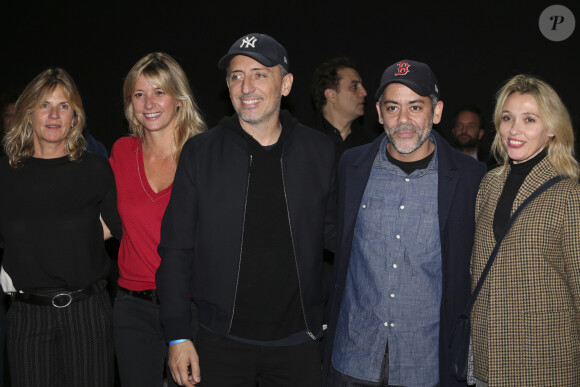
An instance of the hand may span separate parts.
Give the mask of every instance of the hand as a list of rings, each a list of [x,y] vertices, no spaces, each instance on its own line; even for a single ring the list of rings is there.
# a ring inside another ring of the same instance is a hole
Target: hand
[[[109,229],[102,218],[101,216],[100,219],[103,228],[104,240],[107,240],[111,238],[112,236],[112,235]]]
[[[170,346],[169,345],[168,360],[169,367],[173,378],[176,383],[181,386],[194,386],[201,381],[200,375],[199,360],[197,353],[191,340],[188,340],[183,342],[177,343]],[[187,372],[189,367],[191,367],[191,373]]]

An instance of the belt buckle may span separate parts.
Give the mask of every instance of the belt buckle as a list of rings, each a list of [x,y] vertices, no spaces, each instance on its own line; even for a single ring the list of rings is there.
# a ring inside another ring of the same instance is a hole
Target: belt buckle
[[[59,293],[52,298],[52,305],[56,308],[65,308],[69,306],[72,302],[72,295],[69,293]],[[61,297],[62,296],[68,297],[68,298],[67,302],[63,305],[57,305],[56,300],[57,302],[57,298]]]

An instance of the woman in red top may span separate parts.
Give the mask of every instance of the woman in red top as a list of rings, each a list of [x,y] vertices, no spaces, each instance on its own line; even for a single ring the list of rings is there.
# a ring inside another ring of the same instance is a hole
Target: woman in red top
[[[115,346],[121,383],[124,387],[133,386],[162,386],[167,347],[159,320],[159,302],[156,294],[155,273],[161,261],[156,249],[159,243],[161,221],[169,200],[178,159],[184,143],[193,136],[207,129],[197,107],[186,76],[179,64],[167,54],[155,52],[148,55],[138,61],[130,71],[125,80],[123,89],[126,117],[129,123],[131,136],[121,138],[113,145],[110,161],[116,179],[118,210],[122,220],[123,234],[118,257],[119,271],[118,290],[114,305],[114,328]],[[194,334],[192,325],[192,339]]]

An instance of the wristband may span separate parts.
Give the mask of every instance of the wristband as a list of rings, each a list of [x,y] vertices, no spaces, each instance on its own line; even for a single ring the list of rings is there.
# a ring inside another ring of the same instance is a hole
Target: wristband
[[[177,340],[173,340],[169,342],[169,346],[171,346],[175,344],[183,342],[188,341],[188,339],[179,339]]]

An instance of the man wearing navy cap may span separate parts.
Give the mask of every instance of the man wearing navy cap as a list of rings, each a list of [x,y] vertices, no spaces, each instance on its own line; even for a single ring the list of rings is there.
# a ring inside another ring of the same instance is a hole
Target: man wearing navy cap
[[[319,386],[321,378],[319,343],[321,337],[325,295],[322,277],[322,252],[324,247],[334,247],[335,159],[333,142],[323,134],[302,125],[289,113],[280,109],[281,97],[290,94],[293,78],[289,71],[288,55],[284,47],[268,35],[253,33],[239,38],[219,62],[218,67],[226,70],[226,82],[235,114],[225,118],[214,128],[189,140],[182,150],[168,207],[162,223],[159,253],[162,259],[156,276],[157,288],[161,303],[161,320],[169,346],[169,365],[174,378],[179,385],[194,385],[202,381],[202,386]],[[189,302],[190,295],[198,306],[200,332],[196,338],[191,337]]]
[[[379,120],[386,132],[372,143],[347,151],[339,163],[339,178],[337,232],[337,249],[335,257],[336,282],[333,289],[323,373],[325,386],[466,386],[450,376],[450,355],[448,347],[454,325],[470,295],[469,263],[474,231],[474,206],[479,183],[486,170],[482,164],[452,148],[431,126],[440,122],[443,109],[438,82],[427,64],[409,60],[402,60],[388,67],[383,74],[376,96]]]

